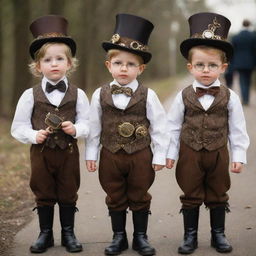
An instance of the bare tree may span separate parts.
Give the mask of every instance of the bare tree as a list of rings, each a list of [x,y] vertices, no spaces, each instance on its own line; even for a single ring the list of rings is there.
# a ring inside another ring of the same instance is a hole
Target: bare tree
[[[15,57],[14,66],[14,84],[13,89],[14,87],[12,102],[14,107],[16,105],[17,101],[24,89],[29,87],[30,83],[30,76],[28,72],[27,64],[29,59],[28,52],[24,47],[26,48],[29,43],[28,34],[27,30],[29,26],[29,2],[21,0],[13,0],[14,12],[14,53]],[[21,49],[22,46],[22,51]]]

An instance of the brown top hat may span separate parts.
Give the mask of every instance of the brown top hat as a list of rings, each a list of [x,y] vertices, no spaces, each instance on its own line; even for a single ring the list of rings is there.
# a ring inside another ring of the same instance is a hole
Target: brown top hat
[[[149,38],[154,26],[151,22],[141,17],[129,14],[116,14],[116,25],[113,36],[110,41],[101,43],[105,51],[112,49],[117,49],[127,51],[133,53],[142,57],[145,63],[149,62],[152,56],[148,49],[148,42]]]
[[[198,13],[191,16],[188,21],[190,28],[190,38],[183,41],[180,46],[180,50],[183,56],[187,59],[189,50],[194,46],[203,45],[214,47],[223,50],[226,54],[228,60],[232,59],[233,52],[233,48],[231,44],[227,41],[228,33],[231,23],[227,18],[221,15],[214,13],[210,13],[204,12],[206,13]]]
[[[47,43],[48,42],[58,42],[63,43],[69,46],[71,50],[73,56],[75,56],[76,50],[76,44],[74,40],[69,36],[67,34],[68,21],[63,17],[62,16],[54,15],[46,15],[48,16],[44,16],[40,17],[31,23],[33,24],[30,25],[30,29],[34,38],[35,38],[31,44],[29,49],[31,57],[34,59],[35,57],[35,52],[41,48],[43,44]]]

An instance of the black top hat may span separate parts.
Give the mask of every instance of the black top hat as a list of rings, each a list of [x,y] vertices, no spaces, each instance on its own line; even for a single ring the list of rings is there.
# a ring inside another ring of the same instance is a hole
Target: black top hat
[[[226,54],[228,60],[230,60],[233,54],[233,48],[231,44],[227,41],[228,33],[231,23],[227,18],[221,15],[214,13],[198,13],[191,16],[188,21],[190,28],[190,38],[183,41],[180,46],[180,50],[183,56],[187,59],[189,50],[194,46],[203,45],[214,47],[223,50]]]
[[[63,17],[62,16],[54,15],[48,15],[39,18],[32,22],[31,26],[30,24],[30,29],[34,38],[35,38],[33,42],[31,43],[29,51],[30,51],[30,54],[33,59],[35,58],[35,52],[41,48],[43,44],[47,43],[48,42],[58,42],[63,43],[69,46],[71,50],[73,56],[75,56],[76,50],[76,44],[74,40],[70,37],[67,34],[68,21]]]
[[[118,49],[127,51],[133,53],[142,57],[145,63],[149,62],[152,56],[150,52],[148,52],[148,43],[149,37],[154,27],[154,25],[149,21],[141,17],[128,14],[117,14],[116,17],[116,25],[113,36],[109,42],[103,42],[102,47],[107,51],[111,49]]]

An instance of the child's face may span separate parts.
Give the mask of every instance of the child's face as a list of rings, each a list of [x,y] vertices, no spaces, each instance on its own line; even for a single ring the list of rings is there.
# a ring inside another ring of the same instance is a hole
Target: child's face
[[[227,63],[222,63],[221,57],[219,53],[218,52],[214,50],[210,50],[194,49],[191,62],[187,64],[187,67],[190,72],[198,82],[206,86],[208,86],[212,84],[216,79],[218,79],[221,74],[224,73],[228,65]]]
[[[63,44],[54,44],[49,46],[46,50],[44,57],[40,59],[37,68],[39,72],[43,74],[46,78],[54,82],[56,82],[60,80],[66,73],[69,69],[70,68],[70,64],[68,59],[66,55],[66,48],[67,46]]]
[[[106,61],[106,65],[113,78],[121,85],[125,85],[131,82],[135,79],[137,78],[137,76],[141,74],[145,68],[145,64],[140,64],[138,58],[134,54],[124,51],[120,51],[120,53],[119,53],[113,57],[112,57],[110,61]]]

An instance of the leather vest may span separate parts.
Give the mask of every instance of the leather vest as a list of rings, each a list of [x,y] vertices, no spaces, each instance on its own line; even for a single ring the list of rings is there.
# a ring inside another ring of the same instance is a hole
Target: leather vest
[[[77,93],[77,89],[75,86],[69,85],[67,90],[63,99],[58,107],[50,103],[42,89],[41,84],[39,84],[33,87],[34,105],[32,116],[31,120],[33,129],[38,130],[47,128],[45,121],[46,115],[50,112],[51,114],[55,114],[62,118],[65,121],[70,121],[73,123],[75,122],[76,112]],[[77,141],[70,135],[64,133],[61,129],[60,129],[55,132],[49,135],[46,141],[45,140],[45,145],[51,148],[55,148],[57,146],[62,149],[64,149],[71,145],[69,144]]]
[[[121,149],[130,154],[137,151],[141,150],[149,146],[151,142],[150,136],[148,130],[150,123],[146,116],[146,107],[147,95],[148,89],[140,84],[137,89],[133,94],[127,106],[124,110],[116,108],[113,102],[110,85],[107,84],[102,86],[100,94],[100,102],[102,110],[102,129],[100,141],[103,146],[113,153],[114,153]],[[144,130],[143,135],[136,133],[142,126]],[[125,129],[128,122],[129,125],[127,127],[129,132],[126,133]],[[122,127],[124,127],[124,133],[123,135]],[[131,127],[134,127],[134,132],[133,130]]]
[[[197,151],[198,151],[204,148],[210,151],[215,150],[227,144],[228,138],[228,110],[227,106],[229,101],[230,95],[230,91],[225,86],[221,85],[220,87],[220,91],[215,98],[212,104],[208,110],[204,110],[198,99],[192,86],[192,85],[184,89],[182,93],[183,100],[185,107],[184,122],[182,126],[181,135],[181,140],[190,147]]]

